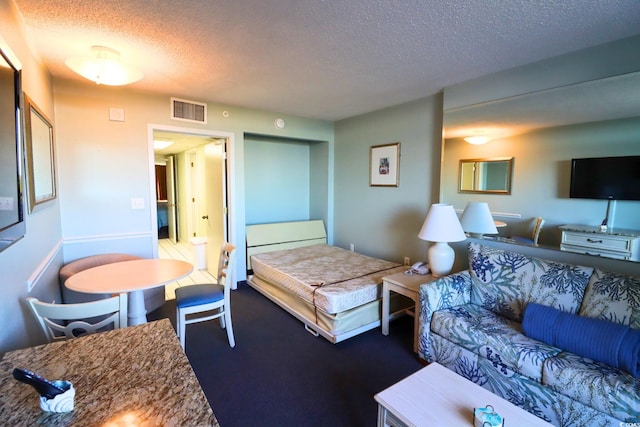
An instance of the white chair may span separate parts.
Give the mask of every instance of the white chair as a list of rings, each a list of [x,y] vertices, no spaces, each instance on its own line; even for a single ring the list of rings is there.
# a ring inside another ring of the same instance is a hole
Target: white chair
[[[234,347],[235,343],[231,319],[230,294],[232,283],[231,277],[234,270],[236,247],[226,241],[221,247],[216,283],[191,285],[177,288],[175,293],[177,310],[176,318],[177,326],[177,333],[182,347],[185,348],[185,328],[187,324],[211,320],[219,317],[221,327],[226,329],[230,347]],[[194,316],[201,313],[210,313],[201,317]]]
[[[123,293],[110,298],[91,302],[71,304],[54,304],[42,302],[32,297],[26,298],[27,302],[39,325],[49,341],[63,340],[97,332],[111,326],[115,329],[127,327],[127,294]]]
[[[540,233],[545,222],[545,220],[541,217],[537,217],[532,220],[531,230],[531,234],[527,237],[515,236],[511,236],[510,238],[518,242],[522,243],[526,243],[530,244],[537,245]]]

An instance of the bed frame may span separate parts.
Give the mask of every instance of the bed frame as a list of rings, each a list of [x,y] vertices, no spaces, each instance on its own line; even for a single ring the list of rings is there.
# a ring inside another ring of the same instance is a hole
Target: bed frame
[[[323,222],[322,220],[313,220],[309,221],[304,221],[264,224],[250,225],[246,227],[247,257],[247,268],[251,270],[250,257],[257,254],[318,244],[326,244],[326,234]]]
[[[325,326],[324,320],[331,320],[332,315],[319,319],[314,313],[313,305],[301,300],[297,301],[278,290],[276,286],[253,276],[250,264],[250,257],[257,254],[318,244],[326,244],[326,234],[323,222],[319,220],[250,225],[246,227],[248,277],[247,283],[266,297],[302,322],[306,330],[315,336],[321,335],[332,343],[336,343],[380,326],[380,301],[375,301],[339,314],[335,317],[348,318],[354,318],[360,314],[366,312],[370,314],[377,311],[379,319],[336,334]],[[403,313],[406,308],[400,300],[395,305],[392,300],[392,306],[397,306],[392,311],[390,318],[394,318]]]

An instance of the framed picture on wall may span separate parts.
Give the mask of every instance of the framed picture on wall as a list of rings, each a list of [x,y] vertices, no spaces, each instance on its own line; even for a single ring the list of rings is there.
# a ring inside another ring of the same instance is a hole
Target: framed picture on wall
[[[400,149],[400,142],[391,144],[379,145],[370,147],[370,186],[377,186],[398,187],[399,183],[399,171]]]

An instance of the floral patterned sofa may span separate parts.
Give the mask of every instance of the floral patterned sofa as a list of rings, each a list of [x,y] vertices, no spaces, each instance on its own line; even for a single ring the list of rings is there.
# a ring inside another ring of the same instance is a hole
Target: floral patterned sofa
[[[527,303],[532,302],[577,315],[602,319],[640,329],[640,279],[603,271],[590,267],[569,265],[535,258],[474,243],[468,245],[470,270],[460,272],[421,286],[419,296],[421,305],[419,335],[419,356],[428,362],[437,362],[530,412],[558,426],[621,426],[621,422],[640,423],[640,379],[618,369],[527,337],[522,331],[522,321]]]

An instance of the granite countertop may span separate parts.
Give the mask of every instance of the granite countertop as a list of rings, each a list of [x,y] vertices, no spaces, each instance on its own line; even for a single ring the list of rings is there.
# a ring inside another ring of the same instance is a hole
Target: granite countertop
[[[0,362],[0,425],[45,425],[52,426],[91,425],[110,426],[125,425],[148,426],[219,426],[219,425],[168,319],[158,321],[74,339],[8,352]],[[13,368],[25,368],[51,380],[61,379],[70,381],[76,390],[75,410],[60,414],[44,412],[40,409],[38,393],[30,386],[17,381],[12,376]]]

